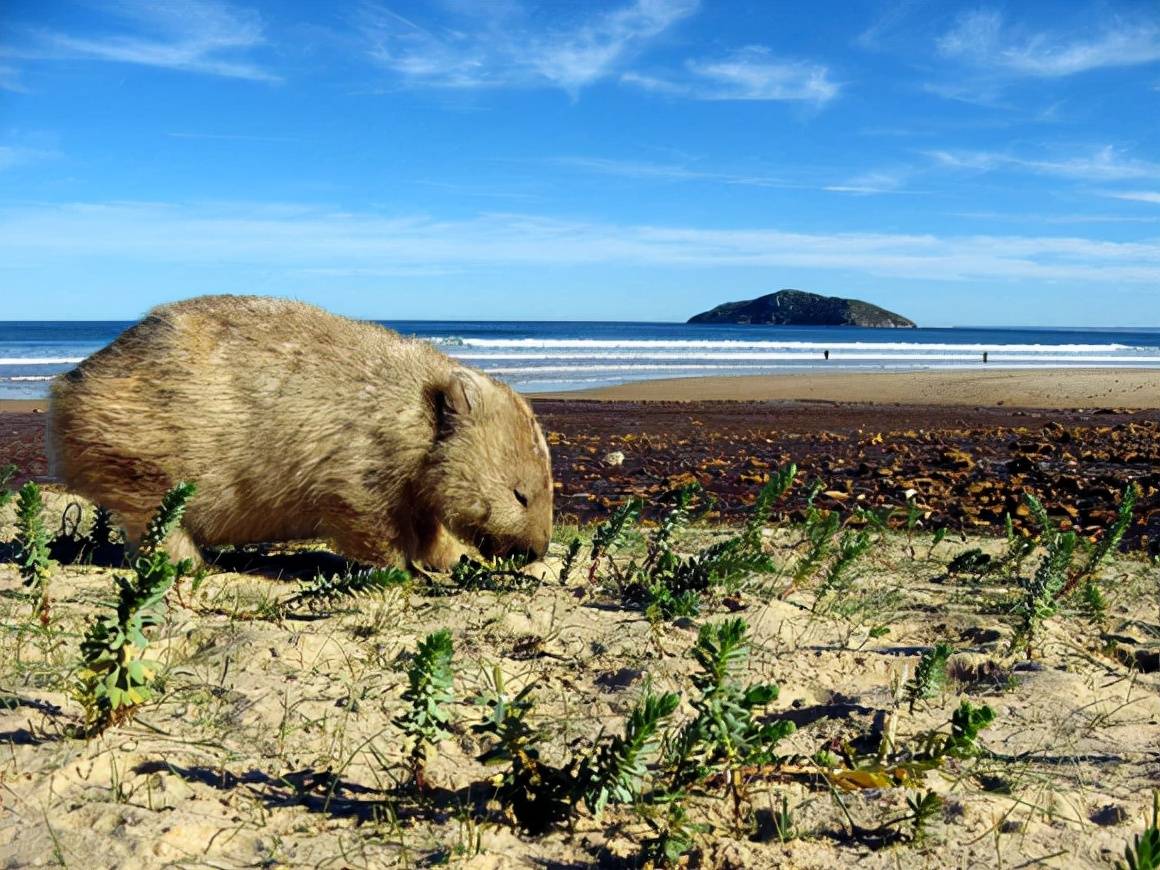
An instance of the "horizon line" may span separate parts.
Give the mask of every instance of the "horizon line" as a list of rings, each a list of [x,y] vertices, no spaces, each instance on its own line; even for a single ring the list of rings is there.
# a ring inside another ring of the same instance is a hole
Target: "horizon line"
[[[904,332],[914,329],[941,330],[1018,330],[1042,330],[1144,332],[1160,331],[1160,324],[1149,326],[1131,326],[1125,325],[1105,326],[1023,324],[960,324],[939,326],[918,324],[914,327],[867,327],[850,324],[747,324],[739,323],[707,324],[691,323],[686,320],[632,320],[525,318],[453,319],[428,317],[414,318],[385,318],[369,316],[339,315],[349,319],[383,323],[506,324],[519,323],[669,325],[716,328],[734,326],[749,329],[772,328],[857,329]],[[76,318],[36,318],[0,319],[0,324],[45,323],[88,323],[92,324],[137,323],[144,317],[98,319]]]

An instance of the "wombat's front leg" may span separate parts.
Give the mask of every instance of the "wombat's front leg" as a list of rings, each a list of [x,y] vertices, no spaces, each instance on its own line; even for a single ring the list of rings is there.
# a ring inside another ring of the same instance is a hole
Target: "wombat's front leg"
[[[434,570],[441,571],[447,571],[458,562],[461,556],[469,553],[468,548],[456,538],[440,523],[436,523],[433,530],[425,541],[421,542],[421,548],[417,561]]]
[[[335,550],[342,556],[350,560],[377,567],[404,567],[406,560],[397,542],[378,535],[363,534],[350,530],[334,532],[331,536]]]

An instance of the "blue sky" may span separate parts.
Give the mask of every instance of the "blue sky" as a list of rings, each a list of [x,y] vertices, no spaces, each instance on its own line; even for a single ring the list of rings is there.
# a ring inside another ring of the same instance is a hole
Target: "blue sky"
[[[332,4],[206,0],[5,0],[0,21],[0,318],[132,318],[158,302],[205,292],[250,292],[295,296],[350,315],[386,318],[678,320],[717,303],[788,287],[866,298],[930,325],[1160,325],[1160,5],[1153,3],[785,3],[772,0],[615,0],[609,3],[512,0]]]

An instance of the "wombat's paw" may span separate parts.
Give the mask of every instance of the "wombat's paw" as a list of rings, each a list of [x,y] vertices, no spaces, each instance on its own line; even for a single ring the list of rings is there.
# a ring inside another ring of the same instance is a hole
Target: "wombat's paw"
[[[441,548],[436,552],[430,553],[420,561],[423,566],[430,570],[441,572],[448,572],[458,563],[463,555],[471,555],[471,551],[461,545],[449,545]]]

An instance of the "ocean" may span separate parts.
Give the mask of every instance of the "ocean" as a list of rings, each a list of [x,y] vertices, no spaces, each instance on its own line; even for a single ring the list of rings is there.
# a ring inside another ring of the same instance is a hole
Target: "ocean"
[[[846,327],[698,326],[672,323],[383,321],[400,332],[429,340],[443,351],[508,382],[521,391],[572,390],[653,378],[837,370],[865,372],[910,370],[983,368],[983,353],[988,354],[987,368],[1160,367],[1160,329],[947,328],[943,329],[883,330]],[[46,397],[51,379],[112,340],[132,322],[40,321],[0,321],[0,399]]]

